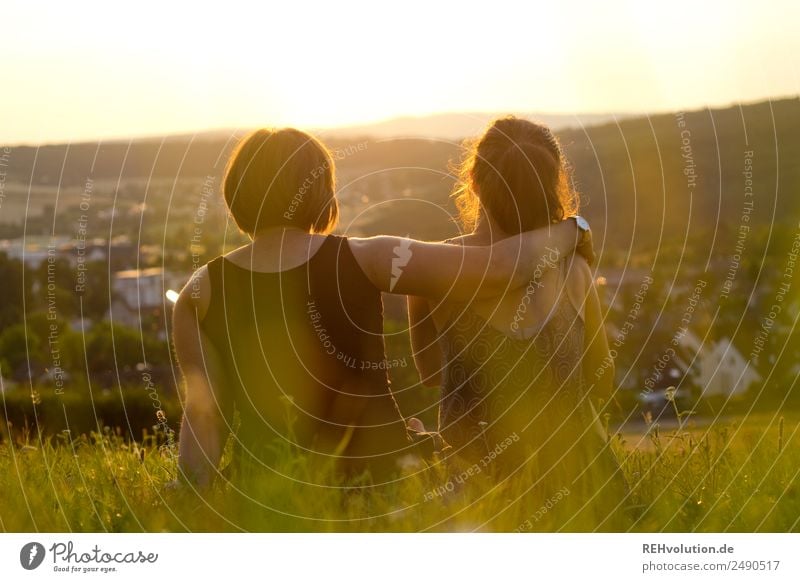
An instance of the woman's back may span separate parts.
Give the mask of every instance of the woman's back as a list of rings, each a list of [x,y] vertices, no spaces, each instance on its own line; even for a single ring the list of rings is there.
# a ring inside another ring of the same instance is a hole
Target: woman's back
[[[249,269],[234,258],[219,257],[207,265],[211,299],[201,326],[221,355],[230,397],[240,417],[236,436],[242,457],[269,464],[271,453],[281,442],[320,457],[319,461],[330,460],[334,452],[356,471],[368,465],[375,472],[391,468],[398,454],[409,446],[405,426],[391,394],[384,359],[381,294],[361,270],[350,251],[346,237],[328,236],[305,263],[275,273]]]
[[[597,527],[615,508],[604,507],[601,499],[610,494],[619,500],[626,494],[624,481],[590,400],[584,374],[585,330],[581,292],[585,294],[586,264],[579,258],[557,258],[540,279],[519,295],[516,307],[509,305],[511,294],[495,302],[496,309],[490,311],[485,303],[449,307],[450,319],[443,325],[440,340],[445,364],[440,409],[439,430],[458,458],[499,475],[516,473],[533,475],[537,499],[545,500],[557,495],[572,494],[571,503],[562,506],[561,524],[572,520],[571,528],[582,529]],[[532,308],[527,311],[521,298],[529,297]]]
[[[577,423],[591,428],[593,418],[586,392],[581,364],[584,348],[584,329],[580,303],[566,287],[580,288],[580,274],[571,270],[571,259],[557,259],[542,276],[527,287],[500,298],[492,304],[481,303],[449,307],[449,322],[441,322],[441,342],[445,362],[440,427],[445,440],[457,449],[462,447],[475,453],[494,446],[511,435],[521,440],[522,444],[506,455],[504,464],[518,464],[535,451],[540,457],[551,450],[543,436],[554,431],[575,430]]]

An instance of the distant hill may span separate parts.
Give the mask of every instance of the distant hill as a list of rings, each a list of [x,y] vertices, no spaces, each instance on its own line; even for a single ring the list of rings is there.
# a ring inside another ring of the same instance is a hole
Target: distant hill
[[[28,184],[47,186],[59,185],[68,187],[82,184],[90,173],[97,179],[173,178],[177,175],[188,177],[202,177],[210,170],[223,166],[227,155],[235,142],[248,132],[245,127],[204,131],[196,133],[138,138],[130,140],[118,139],[70,144],[49,144],[38,147],[32,146],[12,146],[11,163],[7,169],[7,181]],[[427,138],[457,141],[478,134],[490,120],[503,114],[485,113],[439,114],[420,117],[404,117],[371,124],[315,130],[324,140],[334,146],[356,139]],[[545,123],[555,129],[580,128],[629,117],[625,115],[578,114],[574,115],[532,114],[519,115]]]
[[[778,224],[795,227],[800,219],[800,100],[794,98],[715,109],[623,119],[580,128],[560,129],[559,134],[574,172],[575,184],[582,197],[583,209],[595,226],[597,243],[622,254],[631,249],[650,251],[697,240],[706,241],[702,248],[690,247],[693,253],[732,255],[745,201],[745,151],[752,151],[753,210],[748,225],[754,227]],[[359,216],[371,232],[407,233],[433,238],[451,235],[456,229],[449,218],[453,211],[448,195],[454,181],[446,168],[462,155],[458,140],[417,138],[366,139],[366,148],[337,162],[343,199],[347,201],[351,216]],[[57,189],[81,188],[88,176],[97,182],[126,184],[132,181],[219,178],[238,132],[211,132],[207,134],[131,141],[12,148],[6,173],[6,197],[13,196],[14,184],[30,186],[39,203]],[[389,122],[378,126],[388,134],[404,126],[412,136],[437,126],[443,133],[461,131],[464,115]],[[332,148],[343,148],[362,139],[329,133],[322,136]],[[466,121],[482,128],[487,116],[476,115]],[[6,204],[0,207],[0,222],[7,222]],[[358,134],[375,125],[349,129]],[[128,184],[127,193],[135,198],[137,190]],[[401,201],[377,205],[394,197]],[[180,191],[176,196],[194,196]]]
[[[574,169],[576,185],[583,198],[586,213],[604,226],[604,233],[614,248],[658,248],[701,239],[702,247],[687,247],[689,253],[733,255],[739,225],[753,228],[776,226],[796,229],[800,218],[800,99],[794,98],[716,109],[632,119],[590,128],[586,131],[568,130],[559,134]],[[752,198],[744,197],[747,178],[752,180]],[[745,203],[752,200],[753,207],[745,220]],[[746,162],[746,152],[752,152],[752,157]],[[750,176],[743,174],[751,166]]]
[[[472,112],[474,113],[459,113],[439,114],[415,117],[401,117],[371,124],[319,130],[319,133],[324,136],[343,138],[366,136],[376,138],[413,137],[457,140],[480,133],[492,119],[509,114],[499,113]],[[572,115],[525,113],[514,113],[519,117],[537,121],[546,124],[557,131],[562,129],[586,127],[632,117],[627,114],[580,114]]]

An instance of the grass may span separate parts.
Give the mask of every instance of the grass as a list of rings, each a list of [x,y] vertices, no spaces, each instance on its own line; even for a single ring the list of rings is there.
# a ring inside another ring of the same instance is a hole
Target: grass
[[[329,472],[310,467],[303,457],[286,448],[277,474],[263,475],[251,484],[263,506],[236,493],[230,484],[218,484],[201,495],[187,486],[173,487],[176,470],[174,450],[148,435],[142,443],[131,443],[108,430],[71,439],[66,434],[45,440],[25,439],[0,444],[0,530],[7,531],[370,531],[557,531],[565,526],[547,511],[563,499],[538,500],[528,492],[532,476],[525,474],[497,482],[485,473],[472,476],[452,492],[446,491],[448,478],[440,464],[426,469],[410,468],[393,484],[372,487],[367,477],[348,483],[339,483]],[[613,441],[631,489],[623,511],[626,520],[620,531],[800,532],[800,514],[798,420],[771,415],[740,419],[703,428],[663,431],[652,423],[643,434],[616,434]],[[321,480],[325,488],[301,484]],[[595,529],[577,524],[572,529]]]

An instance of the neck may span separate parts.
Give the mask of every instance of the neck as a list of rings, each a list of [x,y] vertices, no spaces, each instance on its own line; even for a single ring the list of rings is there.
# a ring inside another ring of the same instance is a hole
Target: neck
[[[299,235],[304,236],[312,236],[309,232],[301,228],[289,226],[291,227],[271,227],[262,230],[252,236],[252,242],[256,243],[263,240],[268,240],[272,241],[290,236],[295,238]]]
[[[472,235],[478,236],[483,239],[492,241],[501,240],[509,237],[510,235],[504,232],[502,228],[499,227],[495,220],[482,211]]]

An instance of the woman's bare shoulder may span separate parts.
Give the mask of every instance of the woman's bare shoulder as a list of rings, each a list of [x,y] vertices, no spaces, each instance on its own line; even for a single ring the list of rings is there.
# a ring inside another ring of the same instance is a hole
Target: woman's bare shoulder
[[[591,268],[585,258],[579,254],[573,253],[568,260],[569,271],[571,275],[585,284],[591,283],[592,279],[592,273]]]
[[[196,269],[192,274],[189,280],[183,288],[177,300],[178,305],[190,307],[196,312],[199,320],[202,320],[207,311],[211,296],[211,287],[210,276],[208,270],[208,264]]]

